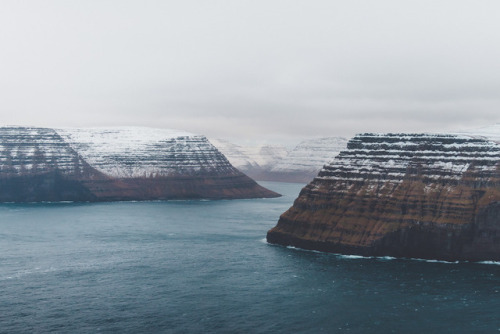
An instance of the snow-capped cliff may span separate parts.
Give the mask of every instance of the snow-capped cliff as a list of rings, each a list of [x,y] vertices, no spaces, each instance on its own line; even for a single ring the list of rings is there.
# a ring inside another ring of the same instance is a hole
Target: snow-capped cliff
[[[2,127],[0,130],[0,177],[20,176],[27,174],[37,174],[57,170],[61,173],[71,175],[79,174],[84,172],[85,162],[58,134],[55,130],[51,129],[34,127]]]
[[[286,157],[276,163],[271,169],[272,172],[290,173],[291,172],[312,172],[315,174],[326,164],[333,160],[340,151],[345,149],[348,141],[346,138],[338,137],[328,137],[303,141],[290,151]]]
[[[369,256],[393,256],[448,260],[500,260],[500,219],[500,145],[488,140],[464,135],[434,134],[361,134],[350,140],[346,149],[320,171],[317,177],[303,189],[291,208],[281,216],[277,226],[268,232],[268,242],[326,251]]]
[[[0,202],[61,201],[98,201],[209,198],[213,199],[232,198],[275,197],[277,194],[264,188],[232,166],[229,162],[205,137],[181,131],[144,128],[132,128],[57,129],[26,127],[0,127]]]
[[[199,173],[207,174],[214,173],[235,173],[235,169],[221,153],[203,136],[195,135],[185,132],[176,130],[135,127],[118,127],[114,128],[72,128],[56,129],[57,133],[76,151],[89,163],[98,170],[109,176],[122,178],[177,175],[195,175]]]

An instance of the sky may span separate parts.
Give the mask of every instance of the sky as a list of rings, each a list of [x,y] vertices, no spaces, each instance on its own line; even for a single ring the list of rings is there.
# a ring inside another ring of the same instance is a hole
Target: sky
[[[184,1],[154,0],[43,0],[1,0],[0,8],[0,124],[5,125],[28,125],[54,127],[123,126],[146,126],[177,129],[235,141],[283,142],[314,137],[349,136],[362,132],[401,132],[450,131],[500,122],[500,1],[424,0],[348,0],[268,0]]]

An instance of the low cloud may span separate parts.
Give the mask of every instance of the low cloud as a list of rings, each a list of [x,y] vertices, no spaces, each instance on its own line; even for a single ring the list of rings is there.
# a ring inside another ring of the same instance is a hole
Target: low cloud
[[[260,140],[289,140],[296,138],[340,135],[349,136],[359,132],[444,131],[499,122],[500,93],[500,47],[496,41],[500,23],[496,18],[500,5],[497,1],[422,1],[416,2],[374,1],[275,1],[271,2],[249,1],[187,1],[174,4],[162,1],[148,1],[147,6],[134,1],[88,1],[68,4],[49,0],[4,3],[0,4],[0,28],[4,33],[0,38],[4,52],[0,56],[0,111],[3,124],[25,124],[47,126],[89,126],[134,125],[177,128],[210,136]]]

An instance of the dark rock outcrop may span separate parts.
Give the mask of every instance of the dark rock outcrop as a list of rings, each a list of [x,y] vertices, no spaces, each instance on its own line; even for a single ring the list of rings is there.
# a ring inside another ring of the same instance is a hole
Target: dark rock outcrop
[[[0,131],[0,202],[77,201],[154,200],[179,199],[222,199],[268,197],[275,197],[279,195],[260,186],[254,181],[234,168],[221,153],[208,142],[205,137],[157,129],[138,128],[86,129],[58,129],[15,127],[2,127]]]
[[[330,252],[371,256],[388,256],[446,260],[450,261],[461,260],[477,261],[486,260],[500,260],[500,146],[486,140],[454,135],[404,134],[363,134],[355,137],[333,162],[322,169],[316,178],[303,189],[291,208],[281,216],[277,225],[267,233],[267,240],[272,243]]]

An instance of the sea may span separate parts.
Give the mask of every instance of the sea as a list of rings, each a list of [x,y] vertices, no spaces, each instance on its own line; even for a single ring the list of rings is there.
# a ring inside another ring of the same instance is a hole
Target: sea
[[[86,203],[0,204],[0,333],[500,333],[500,263],[453,263],[407,259],[371,258],[314,252],[268,244],[265,240],[266,233],[292,204],[304,184],[261,182],[265,186],[284,195],[280,198],[247,200]]]

